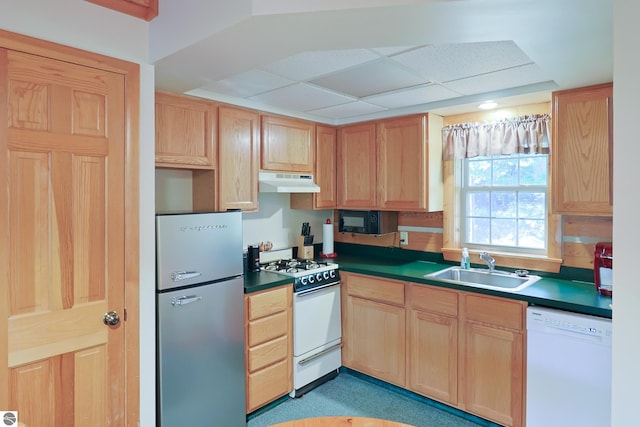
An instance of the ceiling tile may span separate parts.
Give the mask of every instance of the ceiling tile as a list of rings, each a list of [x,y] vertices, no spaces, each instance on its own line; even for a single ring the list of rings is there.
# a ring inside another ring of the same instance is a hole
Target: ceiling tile
[[[461,94],[437,84],[431,84],[418,87],[405,90],[397,91],[390,93],[371,96],[364,99],[367,102],[388,108],[399,108],[433,102],[460,97]]]
[[[530,85],[543,82],[548,80],[544,74],[537,65],[532,64],[522,66],[499,71],[459,80],[447,82],[445,86],[450,89],[465,95],[477,94],[482,93]]]
[[[222,80],[205,85],[202,89],[235,96],[246,97],[252,96],[278,88],[293,84],[296,82],[262,70],[251,70],[244,73]]]
[[[496,42],[486,42],[451,44],[435,46],[428,46],[393,56],[392,58],[402,64],[416,70],[429,79],[440,82],[444,82],[474,76],[531,63],[530,59],[513,41],[500,41]]]
[[[294,85],[281,88],[248,98],[248,99],[271,105],[276,107],[290,109],[298,111],[309,111],[354,101],[354,99],[349,97],[343,96],[315,86],[304,83],[299,83]]]
[[[263,68],[268,71],[293,80],[302,81],[310,80],[326,74],[364,63],[373,60],[380,58],[380,56],[368,49],[343,49],[341,50],[313,51],[300,53],[264,66]]]
[[[312,83],[354,96],[358,97],[362,97],[417,85],[425,83],[424,79],[419,77],[415,72],[408,71],[404,66],[400,66],[395,62],[387,60],[379,60],[350,68],[344,71],[338,72],[313,80]]]
[[[360,101],[355,101],[330,107],[309,111],[308,113],[332,119],[340,119],[385,111],[386,108]]]

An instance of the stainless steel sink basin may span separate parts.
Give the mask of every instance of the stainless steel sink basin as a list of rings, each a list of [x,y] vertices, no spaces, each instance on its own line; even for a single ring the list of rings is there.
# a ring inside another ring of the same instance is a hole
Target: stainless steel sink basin
[[[457,284],[490,289],[516,292],[524,289],[539,280],[541,276],[529,275],[527,271],[518,270],[518,274],[505,271],[472,268],[470,269],[463,269],[457,266],[454,266],[443,270],[425,275],[426,278],[431,278]]]

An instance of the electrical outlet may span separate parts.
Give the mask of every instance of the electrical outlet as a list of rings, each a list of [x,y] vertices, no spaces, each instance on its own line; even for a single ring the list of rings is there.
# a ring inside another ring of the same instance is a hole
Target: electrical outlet
[[[408,245],[408,232],[406,231],[400,231],[400,244],[403,245]]]

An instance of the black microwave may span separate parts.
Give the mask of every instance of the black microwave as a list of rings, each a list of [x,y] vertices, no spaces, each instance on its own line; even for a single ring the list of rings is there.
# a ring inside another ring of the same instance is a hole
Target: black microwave
[[[339,210],[339,223],[338,232],[344,232],[370,234],[384,234],[393,232],[397,232],[397,212],[393,212],[366,210]]]

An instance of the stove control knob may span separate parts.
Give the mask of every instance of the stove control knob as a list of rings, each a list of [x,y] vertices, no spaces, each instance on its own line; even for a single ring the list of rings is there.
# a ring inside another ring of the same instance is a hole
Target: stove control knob
[[[301,276],[300,281],[302,285],[306,285],[307,283],[307,277],[302,277]]]
[[[330,272],[326,271],[324,272],[323,273],[323,278],[326,280],[328,280],[330,276],[329,277],[329,273]]]
[[[316,276],[316,280],[317,282],[321,282],[323,278],[322,273],[317,273]]]
[[[315,276],[312,274],[308,276],[308,280],[309,284],[311,284],[315,282]]]
[[[330,269],[329,274],[332,279],[336,277],[336,275],[335,270],[331,270]]]

